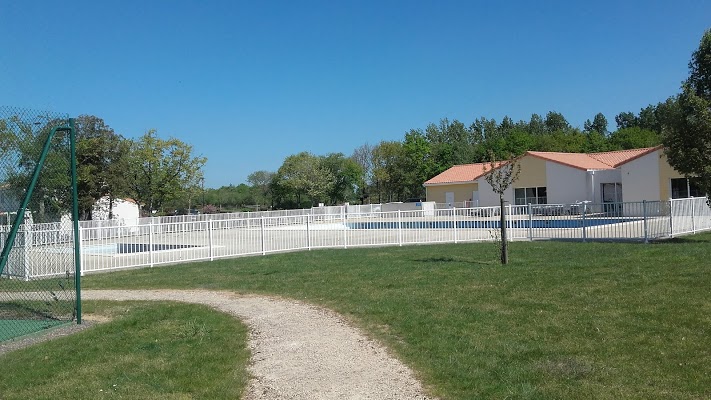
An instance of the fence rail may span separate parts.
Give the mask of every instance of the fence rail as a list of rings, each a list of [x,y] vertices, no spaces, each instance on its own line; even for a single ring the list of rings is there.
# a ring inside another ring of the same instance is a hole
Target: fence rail
[[[317,208],[304,210],[143,218],[130,221],[82,221],[80,225],[82,272],[93,272],[232,257],[324,248],[343,248],[377,246],[399,246],[413,244],[475,242],[496,240],[502,211],[499,207],[441,208],[414,210],[381,211],[380,205]],[[630,240],[645,241],[711,230],[711,210],[702,197],[658,202],[553,205],[512,205],[504,207],[509,240],[567,239],[572,240]],[[71,251],[71,237],[61,223],[24,225],[15,250],[25,264],[12,269],[12,277],[25,278],[61,275],[67,271],[52,271],[51,264],[39,261]],[[0,239],[6,234],[0,226]]]

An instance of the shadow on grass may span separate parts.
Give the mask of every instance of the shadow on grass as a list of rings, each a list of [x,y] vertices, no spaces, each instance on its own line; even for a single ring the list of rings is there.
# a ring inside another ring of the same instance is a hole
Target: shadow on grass
[[[677,237],[669,239],[665,239],[653,241],[650,243],[657,244],[677,244],[700,243],[711,243],[711,235],[705,234],[704,235],[692,236]]]
[[[470,260],[451,257],[431,257],[427,258],[414,259],[413,261],[427,263],[445,263],[447,262],[464,263],[482,265],[495,265],[499,264],[499,260],[488,261],[474,260]]]

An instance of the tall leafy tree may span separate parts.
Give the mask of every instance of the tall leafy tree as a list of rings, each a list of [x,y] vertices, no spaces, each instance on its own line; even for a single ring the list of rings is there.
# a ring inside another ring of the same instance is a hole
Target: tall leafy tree
[[[543,119],[540,115],[533,113],[528,123],[528,130],[531,135],[540,135],[544,134],[546,130],[546,126]]]
[[[358,184],[358,197],[361,203],[363,203],[370,198],[371,187],[373,182],[373,148],[374,147],[367,143],[355,148],[350,158],[360,166],[362,171],[361,180]]]
[[[373,172],[375,188],[378,198],[378,202],[386,202],[402,200],[404,196],[404,168],[402,143],[397,141],[383,141],[373,148]]]
[[[193,147],[175,138],[170,138],[166,140],[159,138],[155,130],[150,130],[136,141],[132,142],[128,162],[128,189],[132,196],[139,204],[144,212],[150,212],[154,210],[162,210],[164,205],[168,202],[184,196],[187,191],[199,186],[203,175],[202,168],[207,161],[205,157],[193,155]]]
[[[248,175],[247,180],[253,190],[257,196],[258,201],[262,204],[267,204],[270,200],[270,185],[272,181],[275,174],[276,173],[264,170],[259,170],[252,173]]]
[[[293,196],[298,207],[303,206],[303,200],[308,200],[311,205],[315,205],[320,202],[326,202],[328,195],[332,189],[334,181],[333,174],[322,163],[318,157],[308,152],[302,152],[288,157],[287,157],[275,175],[274,188],[285,196]]]
[[[343,153],[332,153],[321,158],[321,163],[324,168],[330,172],[333,180],[327,195],[331,204],[335,204],[355,201],[358,196],[358,186],[362,180],[363,171],[361,166],[351,158],[347,158]]]
[[[609,138],[608,145],[610,150],[622,150],[640,148],[653,147],[658,145],[661,143],[661,139],[658,133],[654,131],[636,126],[631,126],[633,127],[622,128],[612,133]]]
[[[553,111],[549,111],[546,116],[544,123],[548,133],[552,133],[558,131],[563,131],[568,130],[570,126],[568,122],[562,114],[558,112]]]
[[[4,170],[0,171],[0,183],[6,196],[10,196],[19,200],[23,197],[28,185],[45,143],[52,129],[64,122],[50,117],[44,118],[36,124],[27,121],[17,116],[0,121],[0,137],[3,141],[0,145],[0,153],[2,157]],[[69,136],[65,134],[58,134],[54,137],[32,196],[28,205],[35,222],[47,222],[56,221],[61,215],[70,211],[71,203],[71,178],[69,173],[70,167]]]
[[[634,113],[630,112],[622,112],[615,116],[615,120],[618,129],[623,129],[630,128],[638,126],[638,122],[637,118]]]
[[[126,195],[128,191],[127,171],[130,142],[114,132],[102,119],[91,115],[80,115],[75,121],[77,145],[78,182],[80,214],[87,219],[91,217],[91,211],[96,201],[107,195],[110,201],[109,218],[112,218],[112,207],[113,201],[116,197]]]
[[[605,136],[608,134],[608,122],[606,118],[602,113],[599,113],[594,116],[593,121],[586,120],[584,124],[584,132],[597,132]]]
[[[403,157],[403,180],[405,196],[409,198],[415,198],[424,197],[425,191],[422,184],[432,176],[435,169],[432,161],[430,144],[422,132],[418,130],[411,130],[405,134],[405,138],[402,145]]]
[[[657,109],[657,115],[662,127],[662,136],[666,154],[671,165],[680,172],[689,176],[697,176],[702,189],[707,193],[708,202],[711,206],[711,29],[705,32],[701,40],[699,47],[692,55],[689,65],[690,75],[684,83],[680,94],[659,105]]]

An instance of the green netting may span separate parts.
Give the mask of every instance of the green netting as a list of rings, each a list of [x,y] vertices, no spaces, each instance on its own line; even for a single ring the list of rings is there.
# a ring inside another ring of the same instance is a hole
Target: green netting
[[[71,147],[69,119],[67,115],[0,106],[0,250],[4,257],[0,257],[0,342],[75,320],[77,300],[75,283],[74,232],[72,217],[73,192],[72,187]],[[33,176],[38,177],[33,186]]]

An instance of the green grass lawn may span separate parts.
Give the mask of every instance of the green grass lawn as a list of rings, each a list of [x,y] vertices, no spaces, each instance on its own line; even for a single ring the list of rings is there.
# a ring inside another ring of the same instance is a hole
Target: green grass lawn
[[[247,328],[236,319],[203,306],[177,303],[133,302],[114,303],[93,301],[84,303],[85,312],[112,319],[79,334],[54,340],[0,356],[0,399],[100,399],[105,398],[136,399],[239,398],[246,386],[249,351],[246,347]]]
[[[84,288],[189,288],[224,289],[244,293],[273,294],[320,304],[338,311],[381,340],[417,372],[432,394],[448,399],[495,398],[567,399],[578,398],[699,399],[711,396],[711,233],[656,244],[616,243],[522,242],[511,243],[511,265],[498,266],[495,245],[488,243],[313,251],[234,259],[87,276],[84,280]],[[76,346],[96,339],[77,339]],[[0,390],[7,374],[0,371]],[[33,357],[27,356],[28,367]]]

